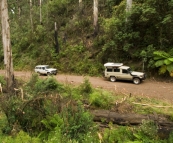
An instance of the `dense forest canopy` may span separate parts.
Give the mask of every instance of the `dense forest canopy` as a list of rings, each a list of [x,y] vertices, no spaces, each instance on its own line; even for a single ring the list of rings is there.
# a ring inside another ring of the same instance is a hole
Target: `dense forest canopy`
[[[12,48],[13,52],[14,68],[18,70],[24,69],[29,70],[33,70],[33,67],[38,64],[49,64],[56,67],[63,72],[71,72],[79,74],[85,73],[91,75],[99,75],[103,69],[103,64],[106,62],[122,62],[125,64],[130,64],[135,69],[142,70],[142,65],[145,64],[145,71],[147,72],[152,71],[162,73],[167,73],[167,70],[171,74],[173,70],[173,22],[172,24],[173,16],[173,0],[130,0],[131,4],[130,9],[127,10],[128,0],[106,0],[98,1],[98,31],[95,35],[94,28],[93,1],[85,0],[80,1],[68,0],[8,0],[8,6],[10,19],[11,37]],[[3,57],[2,42],[0,55],[1,63],[1,67],[3,67]],[[162,58],[155,58],[159,55]],[[167,52],[167,57],[163,56]],[[154,52],[159,53],[155,55]],[[161,66],[160,70],[157,69]]]

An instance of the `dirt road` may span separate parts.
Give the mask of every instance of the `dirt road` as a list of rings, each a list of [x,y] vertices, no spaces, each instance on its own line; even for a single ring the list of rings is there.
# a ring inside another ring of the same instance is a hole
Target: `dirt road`
[[[94,87],[106,89],[112,91],[118,92],[122,92],[128,94],[140,96],[150,97],[154,97],[155,98],[169,101],[173,103],[173,83],[164,81],[163,82],[157,81],[153,79],[147,79],[140,84],[138,85],[136,85],[131,82],[125,82],[119,81],[115,82],[111,82],[101,77],[87,77],[93,86]],[[58,81],[62,83],[68,83],[72,84],[77,85],[81,84],[84,80],[85,77],[83,76],[71,75],[62,74],[58,74],[55,76]],[[19,71],[21,72],[15,72],[15,77],[19,77],[23,79],[28,79],[32,74],[32,72],[25,72]],[[1,69],[0,73],[1,75],[5,73]]]

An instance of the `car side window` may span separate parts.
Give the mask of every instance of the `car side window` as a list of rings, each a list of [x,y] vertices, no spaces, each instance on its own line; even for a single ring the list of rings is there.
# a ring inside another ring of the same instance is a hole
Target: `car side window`
[[[112,68],[107,68],[107,72],[112,72]]]
[[[122,73],[128,74],[128,71],[124,69],[123,68]]]
[[[115,67],[114,72],[120,72],[120,69],[116,68]]]

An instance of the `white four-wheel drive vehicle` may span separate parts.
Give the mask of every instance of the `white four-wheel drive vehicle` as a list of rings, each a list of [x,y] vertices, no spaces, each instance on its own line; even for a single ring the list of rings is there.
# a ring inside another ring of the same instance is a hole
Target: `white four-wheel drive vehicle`
[[[104,66],[105,68],[104,73],[104,77],[109,78],[109,79],[111,82],[115,82],[117,80],[126,80],[133,81],[134,84],[137,84],[142,83],[140,82],[146,78],[145,73],[141,72],[136,72],[131,70],[130,67],[122,65],[124,64],[122,63],[105,63]]]
[[[54,68],[50,68],[49,65],[37,65],[34,70],[35,70],[35,72],[41,75],[41,74],[50,75],[56,75],[57,73],[57,69]]]

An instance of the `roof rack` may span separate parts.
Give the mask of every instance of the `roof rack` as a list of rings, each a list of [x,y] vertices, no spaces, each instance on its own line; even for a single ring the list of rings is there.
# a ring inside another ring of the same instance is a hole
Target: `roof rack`
[[[104,66],[105,67],[119,67],[123,65],[123,63],[113,63],[107,62],[109,63],[105,63]]]

